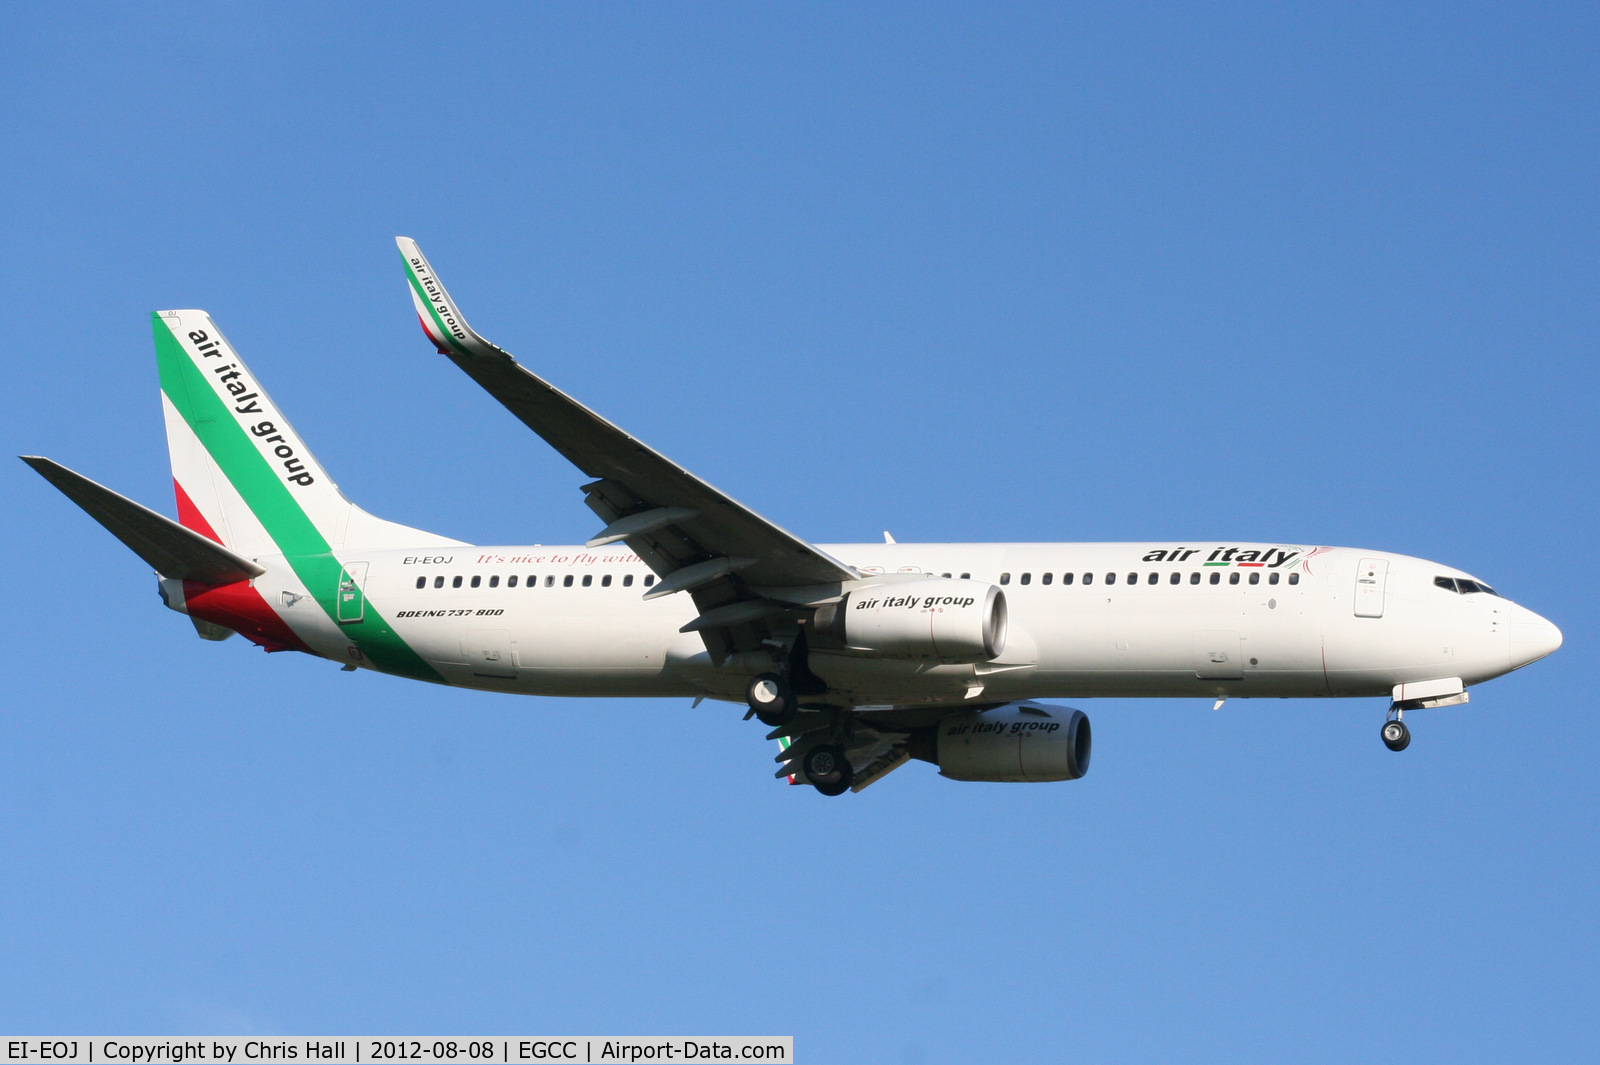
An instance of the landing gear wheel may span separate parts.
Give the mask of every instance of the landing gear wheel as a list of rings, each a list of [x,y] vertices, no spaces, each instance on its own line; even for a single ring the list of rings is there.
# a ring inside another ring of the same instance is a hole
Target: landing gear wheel
[[[1393,719],[1385,722],[1381,733],[1384,744],[1389,750],[1398,752],[1404,750],[1409,744],[1411,739],[1408,727],[1400,719]]]
[[[807,780],[815,786],[823,795],[836,796],[848,790],[853,782],[853,770],[842,749],[836,745],[824,744],[811,749],[802,760],[802,767]]]
[[[747,703],[760,721],[770,727],[778,727],[792,720],[797,710],[795,695],[792,688],[777,674],[765,673],[752,678],[747,687]]]

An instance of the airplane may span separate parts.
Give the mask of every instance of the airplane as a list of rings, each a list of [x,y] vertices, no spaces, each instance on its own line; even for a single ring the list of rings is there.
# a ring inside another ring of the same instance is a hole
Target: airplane
[[[295,650],[359,668],[458,687],[528,695],[708,699],[742,704],[778,744],[776,777],[830,795],[861,790],[915,759],[958,781],[1038,782],[1080,779],[1089,768],[1093,734],[1083,711],[1045,700],[1117,697],[1230,698],[1389,698],[1381,740],[1397,752],[1411,742],[1405,712],[1467,703],[1470,687],[1542,659],[1562,645],[1558,627],[1461,570],[1392,552],[1296,544],[1204,541],[1132,543],[899,543],[813,544],[768,521],[552,386],[472,330],[414,240],[396,238],[420,326],[435,348],[584,473],[583,498],[602,526],[581,546],[475,545],[377,518],[347,500],[206,312],[155,311],[152,321],[178,520],[174,521],[42,456],[21,458],[155,570],[162,600],[209,641],[239,635],[270,652]]]

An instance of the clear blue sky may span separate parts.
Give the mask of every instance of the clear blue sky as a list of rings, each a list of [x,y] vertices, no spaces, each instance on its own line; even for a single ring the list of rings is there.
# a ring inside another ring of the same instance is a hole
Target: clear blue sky
[[[1588,5],[840,5],[50,5],[10,10],[4,71],[5,449],[49,455],[163,510],[172,506],[147,312],[197,306],[213,313],[351,497],[380,515],[477,542],[575,542],[593,533],[576,472],[430,349],[416,325],[391,237],[417,237],[477,328],[558,384],[779,523],[817,541],[1228,538],[1362,546],[1430,557],[1474,572],[1565,629],[1558,656],[1474,691],[1471,706],[1415,714],[1413,746],[1398,757],[1379,744],[1383,702],[1093,702],[1094,771],[1079,783],[1039,786],[956,785],[918,762],[862,794],[834,801],[771,781],[771,746],[727,704],[523,699],[439,689],[196,638],[139,562],[17,461],[3,468],[7,695],[0,721],[0,1031],[15,1033],[794,1034],[805,1062],[1578,1061],[1600,1056],[1600,936],[1597,932],[1596,459],[1600,13]]]

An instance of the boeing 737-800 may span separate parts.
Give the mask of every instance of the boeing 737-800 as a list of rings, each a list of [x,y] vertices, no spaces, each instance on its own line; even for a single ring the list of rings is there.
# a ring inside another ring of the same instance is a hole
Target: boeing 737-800
[[[1468,688],[1549,655],[1562,643],[1558,628],[1471,575],[1430,561],[1374,550],[1241,542],[896,544],[813,544],[756,514],[548,384],[471,329],[413,241],[397,239],[421,327],[437,349],[588,477],[582,492],[602,526],[585,545],[479,546],[379,519],[347,501],[206,312],[157,311],[153,328],[178,517],[176,522],[40,456],[23,459],[154,568],[163,600],[211,641],[239,634],[269,651],[297,650],[344,664],[442,684],[525,695],[692,697],[743,703],[779,743],[777,776],[831,795],[864,788],[913,758],[934,762],[945,777],[973,781],[1053,781],[1080,778],[1090,764],[1090,725],[1083,712],[1041,700],[1104,697],[1268,698],[1388,697],[1382,740],[1395,751],[1410,743],[1405,711],[1467,702]]]

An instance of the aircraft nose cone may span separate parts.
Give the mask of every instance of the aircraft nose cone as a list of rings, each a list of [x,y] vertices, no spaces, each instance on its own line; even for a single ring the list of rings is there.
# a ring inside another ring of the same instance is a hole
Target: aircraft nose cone
[[[1524,610],[1521,615],[1512,622],[1510,635],[1513,668],[1523,666],[1543,658],[1552,653],[1562,645],[1563,639],[1561,631],[1553,624],[1533,612]]]

